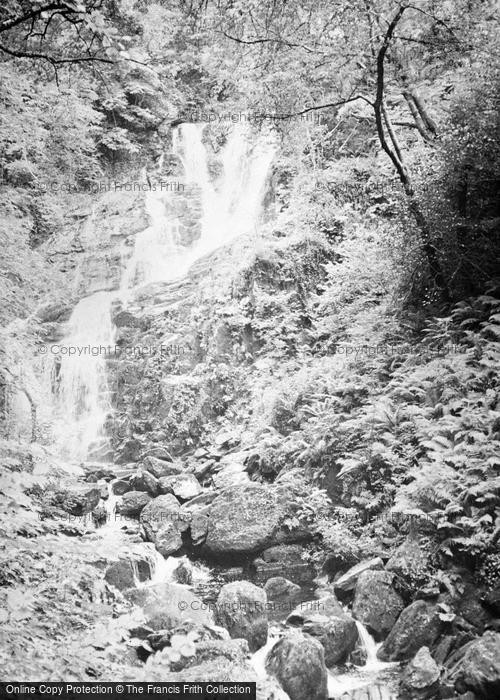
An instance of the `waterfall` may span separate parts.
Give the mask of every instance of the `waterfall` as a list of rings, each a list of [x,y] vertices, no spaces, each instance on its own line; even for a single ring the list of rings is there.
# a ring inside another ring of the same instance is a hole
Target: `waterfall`
[[[104,431],[105,422],[112,410],[106,374],[106,347],[114,351],[114,331],[111,315],[111,305],[115,298],[127,306],[140,287],[155,282],[165,283],[184,277],[195,261],[238,236],[254,231],[260,215],[266,181],[276,148],[272,133],[264,132],[256,138],[247,126],[235,125],[220,153],[213,156],[219,176],[212,175],[210,160],[203,140],[205,124],[181,124],[173,132],[173,150],[183,168],[184,186],[177,191],[155,182],[146,193],[145,206],[150,225],[135,236],[132,254],[125,263],[117,292],[98,292],[81,300],[75,308],[69,321],[68,331],[59,346],[52,346],[50,355],[54,360],[52,368],[52,382],[54,398],[54,439],[59,455],[77,461],[85,460],[91,455],[95,458],[106,457],[109,448]],[[199,236],[183,242],[178,204],[193,205],[197,197]],[[57,347],[66,349],[65,354],[56,352]]]
[[[72,460],[80,461],[86,458],[92,445],[96,444],[101,437],[105,441],[104,424],[111,409],[106,371],[106,356],[114,348],[114,332],[111,316],[111,305],[112,295],[107,292],[98,292],[81,300],[74,309],[68,324],[68,332],[60,343],[52,345],[50,350],[54,363],[52,369],[52,380],[54,392],[56,397],[53,430],[55,445],[59,454]]]

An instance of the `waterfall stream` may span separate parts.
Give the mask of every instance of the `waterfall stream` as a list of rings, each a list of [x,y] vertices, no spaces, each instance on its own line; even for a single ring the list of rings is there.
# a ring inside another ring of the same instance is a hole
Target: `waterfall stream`
[[[52,346],[50,356],[56,358],[51,367],[53,430],[56,453],[77,463],[91,458],[95,461],[105,461],[109,454],[109,446],[105,433],[105,421],[112,411],[106,372],[106,357],[114,355],[115,332],[111,310],[113,301],[118,300],[127,307],[139,287],[155,282],[166,283],[184,277],[195,261],[242,234],[251,232],[256,226],[261,210],[265,184],[276,147],[271,132],[263,133],[256,139],[247,128],[239,125],[232,130],[218,158],[220,176],[211,176],[209,155],[203,139],[205,124],[181,124],[173,132],[173,153],[183,166],[183,189],[173,193],[160,182],[146,192],[145,205],[150,225],[135,236],[133,251],[124,265],[119,288],[116,292],[97,292],[81,300],[74,309],[68,324],[67,332],[58,346]],[[173,199],[193,194],[200,193],[199,237],[187,243],[183,242]]]

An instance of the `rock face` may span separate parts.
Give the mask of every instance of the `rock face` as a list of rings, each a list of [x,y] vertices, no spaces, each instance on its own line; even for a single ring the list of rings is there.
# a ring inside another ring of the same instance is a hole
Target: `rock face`
[[[323,648],[317,640],[305,637],[299,634],[289,634],[275,644],[267,656],[266,669],[270,675],[275,676],[291,700],[327,700],[328,696],[327,687],[327,670],[325,664]]]
[[[117,512],[124,515],[131,516],[138,516],[151,500],[151,498],[149,494],[143,491],[129,491],[123,495],[123,501],[117,505]]]
[[[404,606],[403,600],[395,591],[392,586],[394,575],[390,572],[375,570],[365,570],[359,577],[356,585],[352,613],[354,617],[365,625],[378,642],[387,635],[393,627]]]
[[[455,684],[460,693],[466,689],[472,691],[482,698],[496,699],[500,697],[500,633],[487,631],[478,639],[469,644],[458,670],[458,679]]]
[[[255,651],[266,644],[268,629],[267,608],[267,598],[264,590],[247,581],[238,581],[224,585],[219,594],[216,605],[216,621],[228,630],[231,638],[242,638],[247,640],[251,651]]]
[[[436,605],[425,600],[417,600],[406,608],[402,612],[394,626],[378,652],[378,659],[385,661],[398,661],[411,658],[422,646],[430,646],[439,636],[442,626]]]
[[[425,700],[434,696],[438,688],[440,673],[440,669],[430,654],[428,647],[422,647],[408,665],[405,670],[402,677],[400,691],[400,697],[404,700]]]
[[[236,486],[223,492],[213,501],[209,515],[208,531],[205,545],[209,553],[214,555],[247,554],[256,552],[281,542],[305,540],[310,534],[300,528],[290,531],[285,526],[286,517],[293,514],[293,507],[286,489],[279,487],[271,487],[253,483]]]
[[[189,522],[180,511],[180,504],[172,494],[158,496],[150,501],[141,514],[140,520],[146,537],[149,541],[153,542],[156,548],[163,556],[167,557],[176,552],[183,546],[182,533],[188,529]]]
[[[203,489],[193,474],[187,473],[163,477],[159,481],[159,482],[162,493],[172,493],[178,498],[183,501],[189,500],[201,494]]]
[[[339,594],[339,597],[353,591],[359,578],[363,572],[371,570],[379,570],[383,568],[383,561],[378,557],[363,561],[350,568],[347,572],[334,582],[334,591]]]

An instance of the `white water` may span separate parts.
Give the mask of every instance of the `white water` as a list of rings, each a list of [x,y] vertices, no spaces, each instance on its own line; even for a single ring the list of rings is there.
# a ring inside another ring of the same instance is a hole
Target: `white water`
[[[328,698],[339,698],[357,689],[363,688],[375,683],[377,674],[399,664],[381,662],[376,655],[379,646],[372,637],[362,623],[355,621],[358,630],[360,643],[366,656],[366,661],[364,665],[356,668],[355,672],[336,674],[328,669]],[[251,664],[256,673],[259,680],[265,680],[268,676],[265,666],[268,654],[281,637],[278,629],[271,629],[266,645],[253,654],[251,658]],[[388,690],[386,697],[390,700],[392,696]],[[384,691],[383,687],[380,692]]]
[[[107,292],[99,292],[81,300],[74,309],[68,323],[68,332],[60,343],[52,345],[50,352],[54,362],[52,369],[52,380],[55,387],[55,411],[53,431],[56,450],[59,455],[77,461],[85,460],[92,444],[105,437],[103,429],[106,418],[111,409],[105,362],[106,355],[114,345],[114,332],[111,316],[111,307],[112,295]]]
[[[172,205],[176,197],[182,197],[184,193],[158,187],[148,190],[145,204],[150,223],[146,229],[136,235],[132,254],[126,263],[118,292],[99,292],[81,300],[72,313],[67,334],[57,347],[76,348],[75,355],[59,354],[60,364],[58,369],[53,345],[49,357],[54,360],[52,367],[52,383],[54,387],[53,430],[56,453],[75,462],[85,460],[94,447],[106,448],[105,421],[112,410],[106,373],[106,352],[85,352],[84,347],[113,347],[115,334],[111,317],[111,305],[114,298],[120,298],[125,306],[131,301],[138,288],[153,282],[167,282],[184,277],[196,260],[238,236],[253,231],[259,219],[266,181],[275,151],[272,135],[268,133],[253,139],[247,127],[235,126],[219,156],[220,177],[211,177],[207,149],[203,141],[204,124],[183,124],[173,132],[173,149],[183,165],[186,196],[198,190],[201,204],[200,238],[189,245],[183,245],[179,231],[179,221]]]

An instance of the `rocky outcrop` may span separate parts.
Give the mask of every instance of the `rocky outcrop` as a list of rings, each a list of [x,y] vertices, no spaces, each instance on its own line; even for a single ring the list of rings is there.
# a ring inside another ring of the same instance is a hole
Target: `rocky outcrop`
[[[327,700],[328,696],[327,687],[327,670],[325,664],[323,646],[316,640],[297,633],[291,633],[277,642],[269,652],[266,662],[266,669],[270,675],[275,676],[291,700]]]
[[[154,543],[155,547],[165,558],[180,550],[183,545],[182,533],[188,529],[189,521],[181,513],[179,501],[171,493],[157,497],[150,501],[141,514],[140,520],[146,539]]]
[[[399,661],[411,658],[422,646],[430,646],[437,640],[442,628],[442,623],[439,617],[437,605],[427,601],[417,600],[406,608],[402,612],[394,626],[378,652],[378,659],[385,661]]]
[[[209,515],[208,531],[205,546],[208,553],[214,555],[247,554],[260,551],[274,544],[304,540],[309,538],[310,534],[305,528],[297,527],[290,529],[286,527],[288,518],[292,518],[295,511],[294,504],[290,499],[289,491],[280,487],[271,487],[253,483],[233,487],[223,492],[212,503]]]
[[[455,668],[451,673],[451,677],[455,680],[455,687],[460,692],[472,691],[481,698],[496,699],[500,697],[500,634],[488,630],[479,638],[466,645],[465,652]]]
[[[356,585],[352,613],[355,618],[364,624],[377,641],[383,639],[391,630],[404,607],[404,603],[402,599],[393,587],[394,574],[385,571],[373,570],[366,570],[360,574]]]
[[[247,640],[251,651],[255,651],[266,644],[268,631],[267,608],[267,598],[264,590],[247,581],[237,581],[223,586],[217,599],[215,616],[218,623],[227,629],[232,638],[242,638]]]
[[[417,653],[405,669],[401,681],[399,697],[403,700],[425,700],[434,697],[439,686],[440,670],[430,653],[428,647],[423,646]]]

